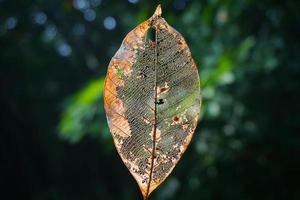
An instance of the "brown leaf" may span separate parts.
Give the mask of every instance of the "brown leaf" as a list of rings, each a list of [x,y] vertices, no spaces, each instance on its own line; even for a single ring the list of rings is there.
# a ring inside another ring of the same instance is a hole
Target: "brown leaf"
[[[162,183],[171,172],[181,157],[190,142],[197,124],[201,101],[200,97],[199,78],[198,71],[184,38],[161,17],[161,8],[159,4],[152,17],[139,25],[125,37],[120,48],[110,62],[105,82],[104,101],[108,124],[113,137],[116,148],[123,161],[137,182],[145,199],[147,199],[151,192]],[[151,40],[151,32],[153,37]]]

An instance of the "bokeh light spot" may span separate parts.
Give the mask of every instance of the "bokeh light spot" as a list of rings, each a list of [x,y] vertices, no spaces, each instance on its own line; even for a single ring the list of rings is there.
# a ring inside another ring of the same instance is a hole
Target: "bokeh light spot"
[[[109,30],[113,30],[116,26],[116,22],[115,18],[114,18],[110,16],[109,16],[105,18],[103,23],[105,28]]]
[[[55,37],[57,33],[57,28],[53,25],[49,25],[45,30],[42,35],[43,40],[46,42],[48,42],[55,38]]]
[[[9,17],[6,21],[5,24],[7,29],[14,29],[16,26],[18,22],[17,18],[13,17]]]
[[[223,129],[226,136],[232,136],[235,132],[235,127],[233,125],[229,124],[228,124],[226,125],[225,125]]]
[[[235,77],[233,73],[229,72],[227,72],[223,74],[220,79],[220,83],[225,85],[226,84],[230,84],[234,82],[235,81]]]
[[[135,4],[139,2],[139,0],[129,0],[127,1],[133,4]]]
[[[86,0],[73,0],[73,4],[74,8],[75,8],[79,10],[84,10],[89,8],[89,6],[90,6],[88,1]]]
[[[33,17],[33,21],[35,24],[42,25],[46,23],[47,19],[47,15],[43,12],[39,12],[35,13]]]
[[[84,11],[84,18],[88,21],[94,21],[96,18],[96,12],[95,11],[91,9],[88,9]]]
[[[70,56],[72,52],[72,48],[67,43],[63,42],[62,42],[58,44],[57,50],[60,55],[65,57]]]
[[[208,109],[208,113],[213,117],[217,117],[220,113],[220,108],[219,104],[215,102],[211,102],[210,104],[209,102]]]

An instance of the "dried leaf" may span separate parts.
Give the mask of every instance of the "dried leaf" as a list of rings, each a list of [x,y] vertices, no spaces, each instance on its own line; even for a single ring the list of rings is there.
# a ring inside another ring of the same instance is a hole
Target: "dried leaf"
[[[123,161],[137,182],[145,199],[147,199],[151,192],[162,183],[171,172],[181,157],[190,142],[197,124],[201,101],[200,97],[199,78],[198,71],[184,38],[161,17],[161,8],[159,4],[152,17],[139,25],[126,36],[120,48],[110,62],[105,82],[104,99],[107,118],[110,130],[112,134],[116,148]]]

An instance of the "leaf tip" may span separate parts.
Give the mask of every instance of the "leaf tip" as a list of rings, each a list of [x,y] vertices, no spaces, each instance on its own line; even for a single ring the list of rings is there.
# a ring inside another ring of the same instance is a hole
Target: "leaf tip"
[[[161,16],[162,12],[161,5],[159,4],[156,9],[153,16]]]

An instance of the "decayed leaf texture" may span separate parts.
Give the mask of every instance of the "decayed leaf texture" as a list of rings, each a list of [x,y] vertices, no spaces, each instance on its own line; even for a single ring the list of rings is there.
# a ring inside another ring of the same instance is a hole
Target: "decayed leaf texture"
[[[137,182],[145,199],[147,199],[151,192],[162,183],[171,172],[181,157],[190,142],[197,124],[201,104],[198,71],[184,38],[161,17],[161,9],[159,5],[152,17],[139,25],[125,37],[120,48],[110,62],[105,82],[104,99],[105,109],[110,130],[117,150],[123,161]],[[150,38],[151,32],[154,32],[154,37]]]

